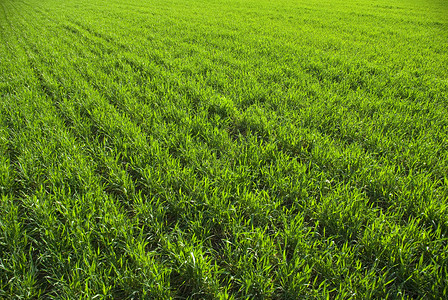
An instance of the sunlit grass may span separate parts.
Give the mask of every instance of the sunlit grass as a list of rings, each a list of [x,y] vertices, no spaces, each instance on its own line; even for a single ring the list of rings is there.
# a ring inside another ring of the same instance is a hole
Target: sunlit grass
[[[448,9],[444,3],[412,0],[394,1],[238,1],[119,1],[7,1],[0,2],[0,298],[115,299],[304,299],[401,299],[414,298],[439,299],[447,297],[448,171],[448,71]]]

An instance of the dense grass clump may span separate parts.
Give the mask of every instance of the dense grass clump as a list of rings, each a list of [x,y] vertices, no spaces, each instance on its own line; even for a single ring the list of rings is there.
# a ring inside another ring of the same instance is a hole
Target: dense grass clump
[[[392,0],[367,1],[221,0],[109,0],[105,1],[3,0],[0,5],[0,299],[426,299],[448,298],[448,5],[442,1]]]

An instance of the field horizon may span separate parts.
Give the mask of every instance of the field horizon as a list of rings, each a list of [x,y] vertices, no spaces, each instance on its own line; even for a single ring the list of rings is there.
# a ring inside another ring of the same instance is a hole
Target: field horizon
[[[443,299],[448,297],[448,7],[447,1],[393,0],[277,0],[104,0],[2,0],[0,12],[0,299]]]

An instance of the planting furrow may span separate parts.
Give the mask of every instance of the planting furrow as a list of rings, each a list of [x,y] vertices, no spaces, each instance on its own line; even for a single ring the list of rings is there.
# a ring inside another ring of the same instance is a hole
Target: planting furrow
[[[43,1],[3,1],[0,19],[3,43],[0,50],[0,137],[0,167],[0,210],[5,212],[0,218],[0,297],[127,298],[162,298],[191,296],[198,298],[277,298],[360,297],[365,299],[399,297],[421,298],[446,295],[446,236],[448,232],[446,175],[446,125],[443,72],[437,65],[444,57],[436,53],[431,61],[420,54],[440,51],[441,45],[421,50],[423,43],[431,44],[433,23],[416,23],[418,13],[407,10],[390,14],[369,4],[332,1],[320,5],[235,0],[224,3],[199,0],[142,1]],[[422,29],[406,33],[405,28]]]

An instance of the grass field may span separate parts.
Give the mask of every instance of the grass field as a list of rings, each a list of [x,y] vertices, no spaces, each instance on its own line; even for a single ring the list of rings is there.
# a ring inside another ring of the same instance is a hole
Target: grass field
[[[425,299],[448,298],[448,3],[443,0],[138,0],[1,0],[0,7],[0,299]]]

